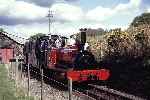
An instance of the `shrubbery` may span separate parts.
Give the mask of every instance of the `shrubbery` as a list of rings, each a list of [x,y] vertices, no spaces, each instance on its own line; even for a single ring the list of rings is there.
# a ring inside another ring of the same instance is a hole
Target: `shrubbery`
[[[111,79],[115,82],[112,82],[116,84],[113,86],[121,87],[121,89],[128,88],[126,89],[131,89],[133,93],[144,96],[149,96],[150,94],[149,92],[148,92],[150,88],[148,84],[150,84],[150,77],[149,79],[150,73],[150,14],[146,13],[142,14],[142,15],[135,18],[128,29],[124,31],[119,30],[121,29],[116,29],[112,30],[101,37],[101,39],[97,40],[95,38],[88,40],[89,44],[90,44],[91,50],[97,60],[101,62],[100,65],[104,67],[110,68],[112,73],[112,77]]]

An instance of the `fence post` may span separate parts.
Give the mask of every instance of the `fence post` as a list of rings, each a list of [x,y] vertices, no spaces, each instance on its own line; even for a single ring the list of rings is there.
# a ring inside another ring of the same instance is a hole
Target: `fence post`
[[[16,59],[10,59],[9,61],[11,65],[10,68],[10,78],[15,80],[14,77],[15,77],[14,74],[15,74],[14,67],[15,67],[14,62],[16,62]]]
[[[68,78],[68,86],[69,96],[69,100],[72,100],[72,79],[70,78]]]
[[[43,100],[43,68],[39,69],[41,70],[41,100]]]
[[[9,68],[10,72],[9,70],[10,74],[9,72],[10,76],[11,80],[13,75],[12,74],[12,61],[10,61],[10,70]]]
[[[18,87],[18,58],[16,58],[16,62],[15,71],[16,83],[16,87]]]
[[[19,65],[18,64],[19,74],[19,79],[22,79],[22,74],[23,70],[22,66],[23,68],[23,61],[25,60],[21,59],[18,59]]]
[[[30,67],[29,69],[30,65],[28,62],[28,97],[30,97]]]
[[[14,79],[14,75],[15,69],[14,70],[15,64],[14,63],[16,62],[12,62],[12,79]]]
[[[21,60],[20,62],[21,72],[21,76],[20,74],[21,78],[22,81],[22,71],[23,73],[22,68],[22,64],[23,64]]]

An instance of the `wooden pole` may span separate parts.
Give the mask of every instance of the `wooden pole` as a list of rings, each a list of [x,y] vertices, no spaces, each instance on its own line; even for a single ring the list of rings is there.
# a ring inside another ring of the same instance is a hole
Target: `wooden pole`
[[[16,63],[16,59],[10,59],[10,65],[11,63],[10,68],[10,78],[15,80],[15,75],[14,77],[15,71],[15,69],[14,69],[16,65],[15,61]]]
[[[72,100],[72,79],[70,77],[68,80],[68,86],[69,96],[69,100]]]
[[[21,76],[21,81],[22,79],[22,71],[23,73],[22,69],[23,71],[22,66],[23,62],[21,60],[20,64],[21,70],[21,74],[20,72]]]
[[[14,63],[16,62],[12,62],[12,80],[14,77],[14,70],[15,64]]]
[[[41,68],[41,100],[43,100],[43,68]]]
[[[15,60],[14,67],[14,79],[16,83],[16,67],[17,65]],[[16,58],[16,60],[17,60],[17,59]]]
[[[30,66],[28,62],[28,95],[30,98],[30,67],[29,69]]]
[[[10,62],[10,76],[11,80],[13,75],[12,74],[12,62]]]
[[[15,73],[16,77],[15,75],[16,79],[16,85],[18,88],[18,57],[16,60],[16,68],[15,72],[16,71]]]

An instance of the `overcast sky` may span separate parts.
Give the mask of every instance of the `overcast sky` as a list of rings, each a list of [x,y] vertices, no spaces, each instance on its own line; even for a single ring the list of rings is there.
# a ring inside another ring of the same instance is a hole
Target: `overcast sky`
[[[0,27],[3,27],[6,31],[19,35],[23,37],[28,37],[36,33],[48,33],[48,18],[46,18],[49,8],[53,11],[54,16],[53,19],[53,23],[51,27],[51,32],[57,34],[67,35],[68,36],[74,33],[78,32],[79,28],[85,27],[90,28],[111,28],[120,27],[124,29],[127,28],[135,16],[139,15],[144,12],[150,12],[150,0],[0,0]]]

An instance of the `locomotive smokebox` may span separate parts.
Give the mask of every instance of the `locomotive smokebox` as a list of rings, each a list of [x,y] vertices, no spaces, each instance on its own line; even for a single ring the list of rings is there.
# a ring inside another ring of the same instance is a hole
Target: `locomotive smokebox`
[[[85,27],[84,29],[82,28],[80,29],[81,33],[81,42],[82,46],[84,46],[86,42],[86,33],[87,29]]]

